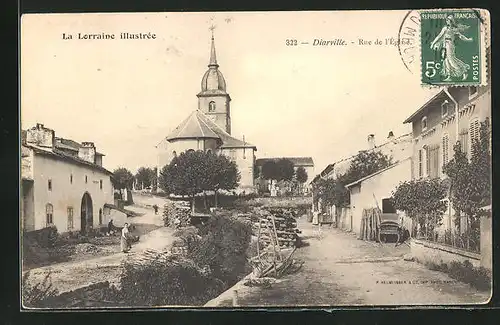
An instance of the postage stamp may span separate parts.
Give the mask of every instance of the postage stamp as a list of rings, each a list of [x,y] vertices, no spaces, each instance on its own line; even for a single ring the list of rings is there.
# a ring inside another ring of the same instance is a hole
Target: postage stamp
[[[483,36],[481,30],[482,19],[479,11],[473,10],[442,10],[438,11],[424,11],[420,12],[421,27],[420,31],[421,45],[421,81],[423,85],[443,85],[464,86],[481,85],[486,78],[483,67],[485,64],[483,56]]]

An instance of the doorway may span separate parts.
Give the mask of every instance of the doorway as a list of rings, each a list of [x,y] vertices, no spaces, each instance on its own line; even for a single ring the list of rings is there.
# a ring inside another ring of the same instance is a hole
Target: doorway
[[[87,192],[85,192],[82,198],[81,205],[81,232],[84,233],[88,233],[88,231],[92,228],[93,224],[93,211],[92,200],[90,194]]]

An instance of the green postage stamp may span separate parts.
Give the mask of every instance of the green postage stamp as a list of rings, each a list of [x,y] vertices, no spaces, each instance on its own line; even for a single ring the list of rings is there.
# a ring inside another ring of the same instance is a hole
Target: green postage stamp
[[[421,28],[421,81],[423,85],[450,86],[468,86],[485,84],[486,76],[484,49],[483,21],[480,10],[436,10],[420,12]]]

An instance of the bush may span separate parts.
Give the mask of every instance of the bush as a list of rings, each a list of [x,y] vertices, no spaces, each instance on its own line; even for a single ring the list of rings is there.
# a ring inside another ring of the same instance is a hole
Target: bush
[[[233,217],[224,215],[213,215],[206,224],[200,226],[199,233],[202,238],[195,243],[192,249],[188,252],[188,256],[194,260],[200,265],[205,266],[209,266],[214,276],[228,284],[232,284],[238,281],[242,275],[245,275],[251,271],[247,259],[247,252],[250,244],[252,231],[251,224]]]
[[[50,272],[46,274],[43,281],[34,285],[31,284],[29,280],[30,274],[30,270],[22,276],[22,299],[24,307],[33,308],[40,308],[49,307],[48,303],[50,299],[58,295],[58,291],[52,288],[52,285],[50,279]]]
[[[125,265],[124,273],[121,278],[121,285],[120,298],[129,305],[134,306],[160,306],[171,305],[198,306],[203,304],[224,290],[222,283],[213,278],[208,276],[193,262],[184,258],[170,255],[163,259],[157,259],[150,261],[144,265],[128,264]]]

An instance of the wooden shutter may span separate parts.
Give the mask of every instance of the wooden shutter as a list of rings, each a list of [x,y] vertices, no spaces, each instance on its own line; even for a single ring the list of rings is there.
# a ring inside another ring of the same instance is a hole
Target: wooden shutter
[[[471,147],[474,142],[475,141],[479,141],[480,135],[480,124],[478,119],[476,119],[472,121],[471,120],[469,128],[470,140]]]
[[[449,137],[447,134],[443,136],[442,141],[442,158],[443,166],[448,163],[449,155]]]
[[[421,177],[423,176],[423,152],[421,148],[418,152],[418,176]]]

